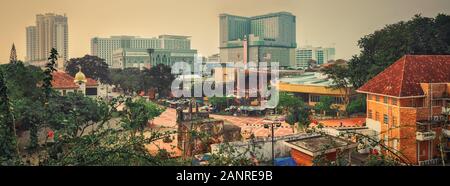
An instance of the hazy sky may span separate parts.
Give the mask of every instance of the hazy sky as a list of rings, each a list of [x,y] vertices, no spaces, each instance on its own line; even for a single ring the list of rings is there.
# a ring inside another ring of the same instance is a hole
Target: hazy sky
[[[67,13],[69,24],[69,57],[79,57],[90,53],[90,38],[97,36],[106,37],[113,35],[135,35],[143,37],[155,37],[161,34],[175,34],[192,36],[192,47],[203,55],[218,53],[219,27],[218,13],[227,13],[245,16],[253,16],[271,12],[286,11],[293,13],[297,18],[297,45],[329,46],[336,45],[336,57],[346,59],[359,52],[356,41],[363,36],[371,33],[387,24],[409,19],[415,14],[420,13],[425,16],[433,17],[440,13],[450,14],[450,0],[0,0],[0,62],[6,62],[9,58],[10,49],[13,41],[16,45],[19,59],[23,60],[26,54],[25,41],[25,26],[35,25],[35,14],[51,12],[59,14]]]

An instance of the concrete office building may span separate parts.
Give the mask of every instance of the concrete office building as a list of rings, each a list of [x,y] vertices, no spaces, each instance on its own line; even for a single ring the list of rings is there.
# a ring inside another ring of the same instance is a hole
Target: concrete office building
[[[285,68],[295,64],[296,33],[296,17],[290,13],[286,12],[280,12],[251,17],[244,17],[226,14],[220,14],[220,61],[223,62],[260,62],[264,61],[279,62],[281,68]]]
[[[32,65],[39,66],[44,66],[46,62],[52,48],[55,48],[58,52],[60,60],[58,61],[57,68],[63,68],[65,62],[69,60],[68,51],[68,24],[66,15],[59,15],[51,13],[41,14],[36,15],[36,26],[32,26],[26,27],[26,47],[27,51],[26,62]]]
[[[106,61],[109,66],[113,66],[113,54],[115,50],[122,49],[154,49],[179,50],[191,50],[190,41],[190,36],[161,35],[157,38],[142,38],[134,36],[113,36],[109,38],[102,38],[96,37],[91,39],[91,55],[97,56],[106,60]]]
[[[220,54],[215,54],[208,56],[205,61],[206,62],[220,62]]]
[[[127,68],[137,68],[141,69],[145,68],[149,68],[158,64],[163,64],[171,66],[176,62],[187,62],[191,64],[193,63],[197,54],[197,50],[181,49],[155,49],[151,50],[147,49],[127,48],[119,48],[113,52],[112,57],[112,63],[111,68],[118,68],[122,69]]]
[[[316,61],[318,65],[326,64],[327,62],[331,60],[335,60],[335,48],[325,48],[319,47],[305,46],[297,49],[296,50],[296,63],[294,67],[299,67],[304,68],[308,67],[308,63],[311,59]]]
[[[322,73],[314,72],[306,72],[300,75],[292,75],[287,77],[283,77],[279,79],[278,87],[280,92],[284,92],[292,94],[296,97],[300,99],[305,103],[310,106],[314,106],[320,102],[320,98],[326,96],[332,98],[332,104],[341,110],[345,110],[346,106],[345,100],[346,91],[351,100],[355,94],[351,87],[347,88],[336,89],[328,88],[334,85],[332,80],[327,78],[327,76]]]

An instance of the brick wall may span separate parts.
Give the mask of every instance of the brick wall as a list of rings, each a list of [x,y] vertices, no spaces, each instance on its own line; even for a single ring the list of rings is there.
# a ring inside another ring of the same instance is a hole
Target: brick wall
[[[416,110],[412,108],[402,108],[400,111],[400,150],[407,158],[411,163],[417,163],[417,151],[416,130]]]
[[[313,161],[315,157],[309,155],[295,149],[291,149],[291,156],[297,164],[299,166],[311,166],[313,165]],[[335,151],[333,152],[327,153],[325,156],[328,161],[335,161],[336,159],[337,152]]]
[[[299,166],[311,166],[313,165],[312,160],[313,162],[313,157],[297,150],[293,149],[291,149],[291,156],[297,164]]]
[[[396,103],[395,100],[397,99],[388,97],[386,104],[384,96],[378,96],[372,95],[367,97],[367,113],[372,113],[372,119],[380,122],[381,131],[378,139],[385,140],[389,140],[385,144],[389,147],[394,148],[394,140],[398,140],[397,145],[399,151],[412,163],[417,164],[418,143],[416,139],[417,121],[425,121],[429,119],[430,113],[430,108],[422,107],[428,105],[426,103],[429,98],[416,98],[398,99]],[[434,158],[440,150],[436,148],[439,141],[438,137],[432,142],[433,153],[431,158],[427,152],[425,155],[420,156],[420,161]],[[442,111],[442,107],[433,107],[432,112],[433,117],[439,115]],[[420,152],[424,149],[428,150],[429,142],[420,142]],[[437,127],[432,129],[439,136],[441,129]],[[385,113],[388,117],[388,123],[386,124],[384,120]],[[378,117],[375,116],[378,111]],[[443,86],[438,88],[443,89]],[[419,108],[413,106],[418,106]]]

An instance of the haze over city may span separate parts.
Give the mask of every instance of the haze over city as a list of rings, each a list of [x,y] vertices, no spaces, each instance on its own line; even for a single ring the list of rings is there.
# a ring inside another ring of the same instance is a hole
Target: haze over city
[[[282,11],[291,12],[297,19],[296,30],[298,46],[310,45],[317,46],[334,46],[336,50],[336,58],[342,58],[347,59],[359,52],[357,41],[362,37],[388,24],[410,19],[415,14],[432,17],[440,13],[450,13],[450,3],[446,0],[381,0],[377,1],[359,0],[248,0],[244,1],[234,0],[223,1],[215,0],[182,1],[168,0],[117,0],[113,1],[101,0],[92,1],[84,0],[71,1],[67,0],[45,0],[35,1],[17,0],[13,1],[1,0],[0,5],[0,22],[2,26],[0,34],[0,63],[6,63],[10,54],[11,44],[15,43],[19,60],[24,60],[26,52],[25,43],[25,27],[35,24],[36,14],[50,13],[67,14],[69,27],[69,57],[80,57],[90,53],[90,39],[97,36],[102,37],[108,37],[114,35],[132,35],[144,37],[156,37],[163,34],[191,35],[192,47],[196,49],[200,55],[211,55],[219,52],[219,13],[226,13],[244,16],[251,16]]]
[[[144,177],[129,170],[97,171],[109,175],[129,173],[132,177],[127,182],[144,178],[168,184],[193,183],[275,183],[279,186],[308,179],[353,182],[356,177],[380,182],[395,174],[397,180],[428,181],[447,176],[440,168],[406,171],[384,168],[388,166],[404,166],[410,169],[421,166],[450,166],[450,0],[108,0],[0,0],[0,155],[0,177],[20,176],[13,181],[23,181],[23,175],[33,182],[47,178],[59,178],[66,182],[64,171],[27,173],[1,170],[2,166],[97,166],[142,166],[156,173],[138,170]],[[368,167],[372,166],[383,167],[383,171],[375,170],[374,174],[352,168],[342,171],[333,171],[329,166]],[[314,170],[283,168],[288,167],[318,166]],[[218,167],[209,169],[185,168],[193,166]]]

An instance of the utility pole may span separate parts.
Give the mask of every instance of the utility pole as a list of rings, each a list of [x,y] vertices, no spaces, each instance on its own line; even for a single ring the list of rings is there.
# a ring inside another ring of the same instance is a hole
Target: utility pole
[[[265,128],[269,128],[270,127],[271,129],[271,136],[272,150],[271,148],[272,152],[272,166],[275,166],[275,160],[274,145],[275,141],[274,140],[274,128],[276,127],[280,127],[281,125],[281,123],[277,122],[273,122],[272,124],[271,122],[269,127],[269,124],[266,124],[264,126]]]

